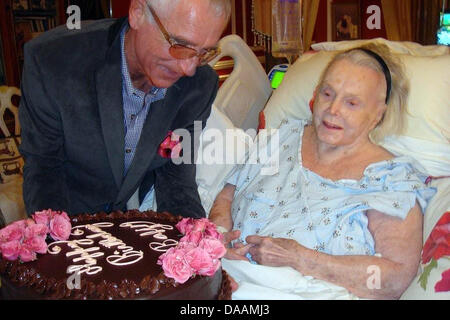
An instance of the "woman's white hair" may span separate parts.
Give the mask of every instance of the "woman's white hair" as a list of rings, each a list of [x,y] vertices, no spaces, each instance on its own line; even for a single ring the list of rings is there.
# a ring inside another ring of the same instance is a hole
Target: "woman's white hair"
[[[332,60],[323,73],[319,83],[321,84],[326,74],[334,62],[345,59],[357,65],[367,67],[378,72],[385,77],[382,67],[378,61],[367,53],[360,49],[365,49],[376,53],[382,58],[388,67],[391,75],[391,93],[388,101],[386,110],[382,118],[375,128],[370,132],[369,137],[373,143],[378,144],[388,135],[399,135],[403,133],[405,128],[405,119],[407,111],[407,103],[409,92],[409,81],[404,73],[404,66],[398,57],[392,54],[386,45],[372,44],[368,44],[361,47],[338,53]]]

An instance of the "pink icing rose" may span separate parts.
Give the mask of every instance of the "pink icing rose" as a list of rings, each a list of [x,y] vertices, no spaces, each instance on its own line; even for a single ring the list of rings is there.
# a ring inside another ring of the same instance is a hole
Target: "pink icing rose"
[[[64,213],[59,215],[55,215],[53,219],[51,219],[50,224],[50,236],[55,240],[66,240],[69,238],[71,231],[71,225],[70,221],[67,216],[68,215]]]
[[[186,242],[194,244],[194,245],[198,245],[199,243],[203,238],[203,233],[199,231],[193,231],[189,233],[182,238],[181,237],[180,242]]]
[[[221,264],[220,260],[216,259],[212,259],[212,264],[208,267],[210,268],[203,269],[201,273],[199,272],[200,275],[207,276],[212,276],[217,272],[221,265]]]
[[[45,254],[47,251],[47,244],[45,240],[45,238],[37,236],[35,237],[26,239],[23,243],[22,246],[24,246],[28,249],[34,252],[40,253],[41,254]]]
[[[47,225],[41,224],[36,223],[36,224],[31,225],[25,229],[25,231],[24,235],[25,239],[28,239],[36,237],[40,237],[44,239],[44,241],[46,237],[48,232],[49,232],[49,227],[48,229]]]
[[[193,219],[191,218],[183,218],[181,221],[176,224],[177,229],[183,234],[186,234],[190,232],[193,228]]]
[[[206,218],[197,219],[189,218],[184,218],[176,225],[177,229],[183,234],[187,234],[198,231],[203,233],[203,236],[209,236],[213,237],[222,241],[223,239],[223,235],[217,231],[215,224],[211,222]]]
[[[167,252],[160,256],[158,260],[158,264],[162,265],[164,273],[167,277],[175,279],[175,281],[181,284],[185,283],[193,275],[193,271],[185,259],[186,250],[173,247],[168,250]]]
[[[12,261],[17,260],[18,256],[19,257],[21,246],[20,242],[18,240],[15,240],[11,241],[0,244],[0,249],[2,253],[3,258],[7,260]]]
[[[59,215],[59,216],[63,218],[68,222],[70,223],[70,219],[66,212],[62,211],[61,211]]]
[[[50,220],[50,215],[45,211],[39,211],[41,212],[37,212],[34,214],[32,216],[34,220],[37,224],[41,224],[47,226],[49,226]]]
[[[215,225],[213,225],[213,227],[208,228],[205,233],[206,233],[207,236],[220,240],[222,243],[223,241],[223,234],[217,231],[217,229]]]
[[[23,238],[26,227],[26,224],[19,221],[17,221],[7,226],[0,230],[0,243],[8,242],[13,241],[19,241]]]
[[[26,245],[21,245],[23,246],[20,246],[19,254],[21,261],[26,262],[34,261],[36,258],[36,253],[30,248]]]
[[[28,225],[28,219],[23,219],[25,220],[20,220],[12,222],[10,225],[11,226],[16,226],[20,228],[25,229]]]
[[[199,243],[199,248],[201,248],[205,250],[213,259],[219,259],[223,257],[226,253],[226,249],[222,242],[222,241],[219,240],[214,238],[208,237],[202,239]]]
[[[44,214],[48,216],[49,220],[51,220],[54,216],[58,214],[58,212],[56,211],[50,210],[52,209],[46,209],[48,210],[44,210],[36,212],[34,213],[40,215],[40,214]]]
[[[209,222],[208,219],[204,218],[202,218],[200,219],[194,220],[194,225],[192,231],[194,231],[205,232],[205,231],[207,227]]]
[[[205,275],[210,272],[210,271],[213,267],[213,260],[208,253],[204,250],[198,247],[187,252],[185,258],[187,262],[190,266],[195,272],[196,273],[200,275]]]
[[[216,225],[205,218],[198,219],[188,218],[183,218],[176,226],[179,231],[185,236],[180,239],[178,246],[170,249],[159,258],[158,264],[163,265],[164,272],[167,277],[174,278],[177,282],[184,283],[192,274],[196,274],[204,276],[213,276],[221,266],[220,258],[225,255],[226,249],[223,244],[223,235],[217,231]]]
[[[216,225],[210,221],[206,218],[201,218],[203,219],[199,219],[197,222],[206,236],[210,236],[214,238],[218,239],[222,241],[223,237],[223,235],[217,231]],[[196,228],[197,227],[194,227],[194,231]]]

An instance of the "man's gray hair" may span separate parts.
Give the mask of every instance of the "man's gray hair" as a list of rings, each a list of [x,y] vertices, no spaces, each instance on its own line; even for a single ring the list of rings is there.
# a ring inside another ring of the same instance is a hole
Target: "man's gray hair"
[[[158,15],[161,15],[161,17],[167,16],[170,11],[181,1],[185,1],[189,2],[193,0],[147,0],[145,1],[158,11]],[[231,0],[202,0],[204,1],[208,1],[209,3],[215,11],[215,15],[219,17],[225,15],[227,21],[231,15]]]

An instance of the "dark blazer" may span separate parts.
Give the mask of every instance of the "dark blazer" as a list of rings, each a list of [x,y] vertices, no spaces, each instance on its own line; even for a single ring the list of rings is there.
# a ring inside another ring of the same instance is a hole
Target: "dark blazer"
[[[124,178],[124,128],[122,90],[120,31],[127,19],[107,19],[83,24],[81,30],[69,30],[64,26],[52,30],[25,44],[25,60],[21,85],[22,95],[19,111],[22,133],[22,142],[20,150],[25,160],[23,194],[28,214],[44,209],[64,210],[71,214],[118,210],[125,210],[127,201],[140,186],[140,201],[154,184],[158,210],[196,217],[205,215],[197,190],[194,164],[175,165],[171,160],[160,157],[156,151],[170,129],[185,128],[192,132],[193,138],[194,120],[201,120],[204,128],[218,87],[218,76],[209,66],[199,67],[194,77],[183,77],[167,90],[165,98],[151,105],[132,164]]]

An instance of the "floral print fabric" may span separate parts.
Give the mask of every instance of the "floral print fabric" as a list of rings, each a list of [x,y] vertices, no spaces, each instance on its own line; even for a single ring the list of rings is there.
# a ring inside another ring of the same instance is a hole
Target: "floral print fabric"
[[[228,177],[227,182],[236,186],[236,192],[232,207],[232,215],[235,229],[241,230],[241,241],[245,243],[245,238],[249,235],[256,234],[266,236],[294,239],[308,248],[332,255],[375,255],[374,240],[368,229],[368,221],[365,211],[372,209],[403,219],[418,201],[424,213],[427,204],[436,190],[425,185],[426,176],[416,170],[414,160],[409,157],[396,157],[391,160],[374,163],[368,166],[360,180],[344,179],[335,181],[322,177],[302,166],[301,145],[304,126],[309,122],[302,120],[288,120],[282,121],[278,131],[279,143],[274,143],[280,158],[277,173],[263,175],[261,170],[266,164],[255,153],[261,155],[263,151],[257,148],[258,139],[248,154],[248,159],[259,159],[255,163],[249,162],[243,165],[237,165]],[[272,147],[270,137],[266,148]]]

